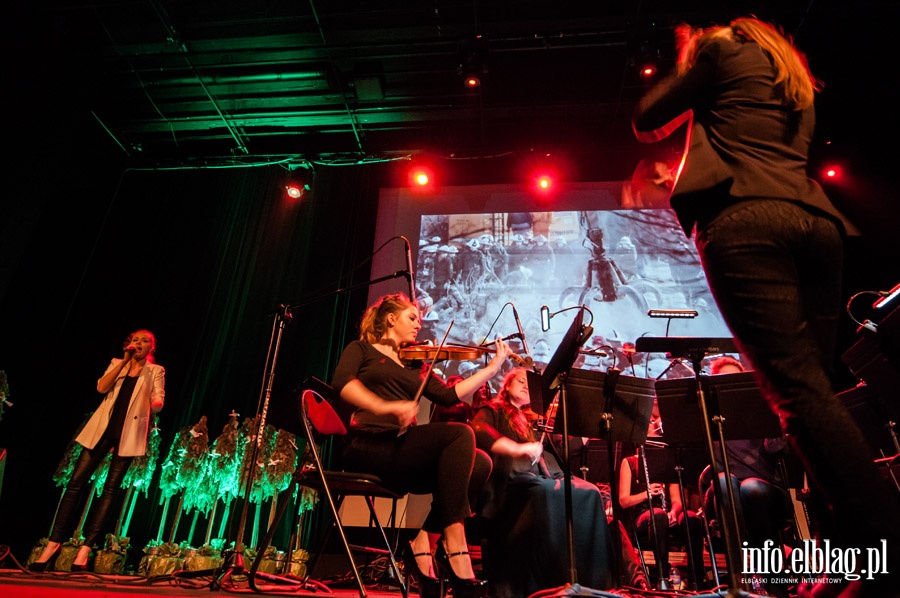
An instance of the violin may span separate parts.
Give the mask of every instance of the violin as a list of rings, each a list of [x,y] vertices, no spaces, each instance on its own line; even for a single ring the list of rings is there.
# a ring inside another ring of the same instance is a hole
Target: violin
[[[433,360],[437,361],[450,359],[461,360],[469,360],[476,359],[489,351],[488,347],[446,345],[442,347],[430,345],[409,345],[399,350],[399,358],[406,360]]]
[[[525,417],[528,422],[533,424],[539,422],[540,422],[545,418],[536,412],[528,405],[521,409],[520,411]]]

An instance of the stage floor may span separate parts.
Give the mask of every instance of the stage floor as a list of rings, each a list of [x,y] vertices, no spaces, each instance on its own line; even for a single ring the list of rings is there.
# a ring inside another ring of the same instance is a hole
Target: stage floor
[[[245,576],[233,576],[233,581],[225,580],[214,589],[211,578],[202,579],[178,580],[171,576],[153,579],[141,577],[58,572],[37,574],[15,569],[0,569],[0,596],[7,598],[97,598],[129,597],[133,598],[201,596],[219,598],[236,594],[257,594],[269,596],[286,595],[290,596],[352,598],[361,596],[358,590],[352,583],[343,582],[338,586],[329,587],[316,584],[307,586],[293,584],[275,583],[259,580],[252,588]],[[674,592],[652,591],[644,592],[628,588],[598,591],[576,586],[562,587],[560,592],[543,596],[600,596],[630,598],[662,598],[680,596],[690,596],[691,592],[682,591]],[[366,587],[367,598],[400,598],[399,588],[383,587]],[[410,596],[418,596],[414,591]]]
[[[357,597],[361,594],[355,586],[329,588],[315,583],[303,585],[298,582],[273,583],[259,579],[252,587],[246,576],[234,575],[232,579],[216,580],[212,578],[179,579],[175,576],[167,576],[150,579],[144,577],[55,572],[38,574],[16,570],[2,569],[0,573],[0,596],[14,598],[92,598],[129,597],[136,598],[165,596],[169,597],[202,596],[218,598],[238,594],[255,594],[268,595]],[[369,598],[397,598],[401,596],[399,588],[367,588],[366,593]]]

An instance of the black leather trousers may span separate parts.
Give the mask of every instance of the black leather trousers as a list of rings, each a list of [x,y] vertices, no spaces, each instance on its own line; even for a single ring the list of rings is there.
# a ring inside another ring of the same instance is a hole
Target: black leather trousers
[[[120,486],[133,458],[129,457],[121,457],[115,454],[116,443],[103,437],[93,449],[84,448],[76,462],[73,473],[59,506],[50,537],[50,541],[63,542],[69,539],[74,532],[80,512],[93,489],[91,478],[111,450],[113,451],[108,473],[101,495],[93,500],[82,531],[85,545],[94,546],[101,537],[108,523],[109,516],[119,492]]]

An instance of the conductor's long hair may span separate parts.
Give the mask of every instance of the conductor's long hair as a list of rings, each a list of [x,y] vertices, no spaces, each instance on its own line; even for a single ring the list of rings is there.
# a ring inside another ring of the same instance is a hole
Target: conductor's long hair
[[[729,26],[717,26],[704,30],[683,25],[676,28],[676,43],[679,48],[679,57],[677,62],[676,71],[679,75],[685,74],[694,64],[701,50],[712,41],[719,38],[734,40],[744,40],[756,43],[771,60],[775,71],[775,84],[780,89],[786,104],[795,110],[802,110],[812,105],[814,101],[814,94],[822,89],[822,83],[812,75],[805,56],[776,26],[752,17],[742,17],[732,21]]]

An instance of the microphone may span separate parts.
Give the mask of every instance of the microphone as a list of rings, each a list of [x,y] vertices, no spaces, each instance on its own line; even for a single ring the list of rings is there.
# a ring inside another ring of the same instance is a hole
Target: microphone
[[[137,347],[131,344],[130,344],[125,347],[125,351],[130,354],[136,353]]]
[[[413,303],[416,303],[415,289],[415,285],[413,277],[413,273],[411,249],[409,240],[405,237],[401,236],[405,243],[406,258],[407,264],[406,277],[409,284],[409,297]]]
[[[530,353],[527,344],[525,333],[522,325],[516,308],[514,304],[510,302],[518,330],[518,334],[523,346],[524,351],[526,354]]]

